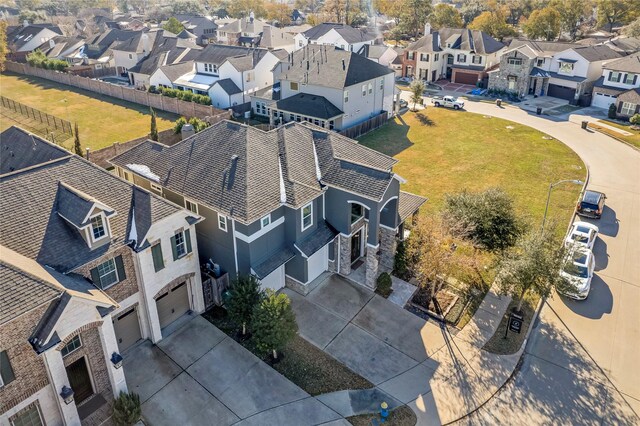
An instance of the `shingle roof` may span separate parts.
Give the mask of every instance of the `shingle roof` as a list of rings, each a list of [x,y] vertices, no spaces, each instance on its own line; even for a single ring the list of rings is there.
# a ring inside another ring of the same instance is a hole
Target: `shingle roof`
[[[159,183],[171,190],[182,194],[246,224],[257,220],[282,205],[281,196],[285,195],[287,205],[297,208],[322,194],[322,185],[318,182],[315,156],[317,154],[322,183],[351,191],[376,200],[382,197],[392,178],[391,168],[397,160],[358,144],[354,141],[338,134],[307,124],[289,123],[268,132],[230,121],[222,121],[170,147],[147,141],[112,159],[112,163],[124,168],[129,164],[143,164],[160,177]],[[281,182],[286,193],[281,195]]]
[[[276,102],[277,109],[284,111],[302,115],[314,117],[322,119],[331,119],[343,114],[341,110],[335,106],[323,96],[300,93],[299,94],[280,100]]]
[[[356,53],[339,49],[332,46],[309,45],[292,53],[280,63],[280,79],[315,85],[340,89],[390,74],[394,71],[384,66],[374,62]]]
[[[404,222],[407,218],[415,213],[427,200],[427,198],[417,195],[402,191],[401,190],[399,194],[398,207],[398,213],[401,222]]]
[[[267,49],[260,49],[237,46],[233,46],[213,44],[208,44],[201,52],[195,60],[202,63],[210,63],[220,65],[229,58],[251,54],[255,50],[262,50],[266,53]]]
[[[277,251],[276,253],[264,260],[260,263],[251,267],[259,278],[262,279],[279,267],[295,257],[296,253],[291,248],[287,247],[283,247],[282,249]]]
[[[430,52],[440,52],[447,43],[451,44],[450,48],[455,49],[474,51],[479,54],[486,54],[493,53],[503,48],[504,44],[496,40],[489,35],[479,30],[460,29],[452,28],[443,28],[430,34],[424,36],[408,46],[407,50],[411,51]]]
[[[509,49],[516,47],[527,45],[541,56],[546,55],[551,56],[555,53],[574,48],[582,47],[583,46],[577,43],[561,42],[542,41],[538,41],[526,39],[513,39],[509,45]]]
[[[364,42],[373,40],[377,38],[377,34],[354,28],[346,24],[336,23],[322,23],[315,26],[304,32],[303,35],[310,40],[314,41],[321,37],[333,29],[340,34],[345,41],[350,44]]]
[[[19,128],[13,126],[3,132],[0,141],[0,175],[8,173],[60,158],[68,156],[69,152],[58,146],[47,143],[40,138],[29,133]]]
[[[605,63],[603,66],[604,69],[608,69],[616,71],[628,72],[635,73],[640,73],[640,53],[636,53],[625,57]]]
[[[251,70],[255,68],[258,63],[269,51],[265,49],[251,49],[244,54],[227,58],[227,62],[234,66],[235,69],[241,72]]]
[[[317,229],[297,245],[297,248],[307,257],[309,257],[325,246],[335,238],[338,233],[333,227],[324,221],[320,221]]]
[[[195,62],[193,61],[189,61],[177,64],[161,66],[159,69],[163,72],[168,79],[172,82],[182,76],[192,71],[193,71]]]
[[[31,24],[25,27],[23,26],[15,27],[12,31],[7,33],[7,41],[9,46],[14,50],[18,50],[23,46],[41,33],[45,29],[47,29],[62,35],[62,32],[59,27],[49,24]]]
[[[214,83],[214,86],[219,85],[227,94],[232,95],[237,94],[242,92],[242,91],[230,78],[226,78],[226,79],[219,80]]]
[[[88,216],[93,210],[96,203],[101,204],[98,200],[68,185],[61,181],[58,181],[57,196],[56,206],[58,214],[78,228],[86,226],[89,222]],[[108,218],[116,212],[106,206],[102,206]]]
[[[107,252],[127,244],[132,198],[135,189],[133,185],[75,155],[70,154],[55,161],[0,176],[0,243],[24,256],[50,266],[62,272],[66,272],[101,256]],[[59,182],[98,199],[117,213],[110,218],[111,242],[91,251],[78,231],[58,214],[60,198]],[[149,194],[149,211],[140,210],[139,219],[146,215],[152,223],[181,210],[179,207],[153,194]],[[31,136],[25,133],[6,130],[0,135],[0,139],[18,152],[16,147],[25,146],[24,139],[31,140]],[[41,140],[44,145],[48,142]]]
[[[587,61],[592,62],[614,59],[622,57],[622,55],[605,45],[595,45],[593,46],[586,46],[572,49],[577,53],[586,59]]]

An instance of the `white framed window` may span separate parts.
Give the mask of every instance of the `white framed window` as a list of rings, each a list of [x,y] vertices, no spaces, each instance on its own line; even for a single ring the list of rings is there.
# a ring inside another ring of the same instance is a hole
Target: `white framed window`
[[[205,63],[204,66],[204,71],[210,73],[217,73],[217,66],[214,64],[209,63]]]
[[[271,223],[271,219],[270,214],[261,219],[261,228],[263,228],[267,226]]]
[[[82,346],[80,335],[75,335],[61,350],[61,355],[64,357],[77,350],[78,349]]]
[[[537,58],[537,63],[535,64],[539,67],[543,65],[544,63],[544,58],[539,58],[538,60]]]
[[[457,62],[464,63],[466,63],[466,55],[462,54],[458,54],[457,57]]]
[[[301,223],[302,231],[303,231],[309,228],[313,223],[313,205],[314,204],[310,203],[306,205],[301,209]]]
[[[194,213],[198,214],[198,207],[197,203],[193,201],[186,198],[184,199],[185,207],[186,209]]]
[[[344,103],[348,103],[349,101],[349,93],[346,89],[343,94]]]
[[[628,102],[622,102],[621,114],[629,116],[631,116],[635,113],[636,105],[632,103]]]
[[[439,61],[439,53],[435,53],[434,56],[434,61]]]
[[[163,190],[162,186],[152,182],[150,184],[150,188],[154,191],[159,193],[162,194]]]
[[[478,55],[474,55],[473,57],[472,55],[472,63],[475,64],[481,64],[482,62],[482,57]]]
[[[522,58],[516,58],[510,57],[512,58],[507,58],[507,64],[510,65],[521,65],[522,63]]]
[[[218,216],[218,226],[220,230],[227,232],[227,217],[220,214]]]
[[[636,75],[628,73],[626,75],[625,73],[624,83],[627,84],[634,84],[636,80]]]
[[[290,82],[290,89],[293,91],[297,91],[299,90],[299,86],[298,82]]]
[[[362,96],[365,97],[367,93],[367,88],[366,84],[362,84],[361,88]]]
[[[253,71],[248,71],[246,75],[246,82],[250,82],[253,81],[254,77],[253,79]]]
[[[612,71],[609,73],[609,77],[608,80],[611,81],[616,82],[620,82],[621,77],[621,73],[620,72]]]
[[[25,411],[11,421],[12,426],[39,426],[44,425],[38,404],[34,404]]]
[[[381,78],[379,81],[379,89],[382,90],[384,89],[384,78]]]
[[[372,83],[368,83],[368,94],[372,94],[373,90],[373,86]]]
[[[174,236],[175,240],[175,250],[178,258],[180,258],[187,254],[187,249],[186,240],[184,234],[184,232],[179,232]]]
[[[559,72],[564,73],[572,73],[573,71],[574,65],[573,63],[565,62],[560,62],[559,67]]]
[[[106,225],[104,220],[102,214],[98,214],[90,218],[92,241],[94,242],[99,240],[106,236]]]
[[[99,278],[99,282],[102,289],[105,289],[119,282],[118,274],[115,261],[113,258],[97,266],[97,269]]]

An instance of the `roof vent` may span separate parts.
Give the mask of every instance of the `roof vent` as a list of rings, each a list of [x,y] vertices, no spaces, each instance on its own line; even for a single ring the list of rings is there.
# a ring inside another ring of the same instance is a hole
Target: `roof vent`
[[[231,160],[235,162],[236,161],[240,158],[239,157],[237,154],[235,154],[231,156]]]

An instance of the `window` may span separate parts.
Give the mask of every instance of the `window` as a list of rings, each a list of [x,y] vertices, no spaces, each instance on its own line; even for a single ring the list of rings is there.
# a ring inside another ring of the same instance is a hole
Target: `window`
[[[263,228],[267,226],[271,223],[271,218],[269,214],[261,219],[261,227]]]
[[[457,57],[457,62],[464,63],[466,63],[466,55],[462,54],[458,54]]]
[[[346,89],[343,94],[344,102],[344,103],[348,103],[349,101],[349,93]]]
[[[217,65],[209,63],[205,63],[204,66],[204,71],[208,73],[216,73],[218,72]]]
[[[189,200],[185,198],[184,200],[185,206],[186,209],[194,213],[198,214],[198,204],[193,201]]]
[[[81,340],[79,335],[75,335],[61,350],[61,353],[64,358],[66,356],[78,349],[82,346]]]
[[[248,71],[246,75],[246,82],[250,82],[254,80],[253,73],[253,71]]]
[[[522,58],[507,58],[507,64],[510,65],[515,65],[517,66],[522,65]]]
[[[572,73],[573,71],[573,63],[565,62],[560,62],[559,67],[559,72],[562,73]]]
[[[439,61],[439,53],[435,53],[434,56],[434,61]]]
[[[41,426],[44,424],[37,404],[34,404],[25,411],[11,421],[12,426]]]
[[[92,233],[93,241],[97,241],[102,238],[106,235],[106,231],[104,222],[101,214],[91,217],[91,229]]]
[[[0,388],[8,384],[14,380],[15,376],[10,362],[6,351],[0,351]]]
[[[298,91],[299,89],[299,87],[298,82],[290,82],[290,89],[293,91]]]
[[[122,177],[126,180],[130,182],[133,182],[132,174],[129,172],[122,170],[123,175]]]
[[[364,213],[364,210],[362,205],[357,203],[351,203],[351,224],[353,224],[363,217]]]
[[[312,208],[312,203],[309,203],[303,207],[301,211],[302,227],[302,231],[306,230],[307,229],[311,226],[313,222],[312,213],[313,209]]]
[[[105,289],[119,282],[117,270],[114,258],[109,260],[99,265],[97,268],[99,279],[100,288]]]
[[[475,64],[481,64],[482,62],[482,57],[477,55],[473,55],[475,56],[472,56],[472,63]]]
[[[130,52],[128,55],[129,59],[133,59],[133,56]]]
[[[621,73],[619,72],[611,71],[609,74],[608,82],[609,81],[616,82],[620,82],[621,77]]]
[[[303,46],[303,44],[302,40],[299,40],[298,42],[298,46],[301,47]]]
[[[363,84],[361,87],[362,95],[363,97],[366,96],[367,91],[366,86],[366,84]]]
[[[158,243],[152,246],[151,250],[155,272],[157,272],[165,268],[162,252],[161,244],[159,241]]]
[[[218,214],[218,226],[220,230],[227,232],[227,219],[225,216]]]
[[[420,60],[426,62],[430,61],[429,60],[429,54],[424,54],[423,52],[420,56]]]
[[[622,105],[621,111],[620,111],[622,115],[631,116],[635,113],[636,105],[632,103],[628,102],[623,102]]]
[[[625,73],[624,83],[629,85],[634,84],[637,80],[637,75],[627,73],[626,75]]]
[[[373,90],[373,88],[372,83],[368,83],[368,94],[372,94]]]
[[[329,123],[329,128],[330,130],[334,130],[335,126],[335,124],[334,120],[330,120]]]
[[[381,78],[379,81],[379,89],[382,90],[384,89],[384,78]]]
[[[171,237],[171,242],[173,258],[174,261],[179,259],[183,257],[187,254],[192,252],[192,247],[190,235],[190,231],[191,230],[187,229],[183,231],[177,231],[173,237]]]
[[[161,195],[163,191],[162,186],[159,185],[152,182],[150,184],[150,188],[154,191],[160,193]]]
[[[537,59],[536,65],[539,67],[543,65],[545,60],[543,59],[545,58],[541,58]]]
[[[509,76],[508,79],[508,89],[511,90],[515,90],[516,87],[517,77],[513,76]]]
[[[408,52],[407,55],[407,59],[412,60],[415,58],[415,52]]]

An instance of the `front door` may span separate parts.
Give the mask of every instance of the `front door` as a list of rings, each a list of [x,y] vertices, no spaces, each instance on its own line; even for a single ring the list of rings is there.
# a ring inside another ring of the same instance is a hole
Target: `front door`
[[[83,357],[66,367],[67,373],[71,387],[74,392],[74,399],[77,405],[78,404],[85,400],[93,394],[93,390],[90,377],[85,358]]]
[[[351,241],[351,260],[352,264],[354,262],[361,257],[361,251],[362,233],[362,229],[352,236]]]
[[[434,82],[436,81],[437,73],[436,75],[436,70],[433,70],[432,72],[431,81]]]

